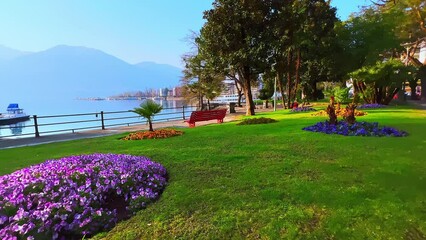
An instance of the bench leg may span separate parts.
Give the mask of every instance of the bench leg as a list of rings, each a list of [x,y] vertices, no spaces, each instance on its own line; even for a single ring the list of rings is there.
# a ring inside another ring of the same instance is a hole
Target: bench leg
[[[194,128],[195,127],[195,123],[188,123],[190,128]]]
[[[217,123],[223,123],[223,119],[217,119]]]

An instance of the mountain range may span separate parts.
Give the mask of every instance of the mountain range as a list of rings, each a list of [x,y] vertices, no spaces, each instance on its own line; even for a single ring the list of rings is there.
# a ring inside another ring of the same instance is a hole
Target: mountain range
[[[23,98],[52,98],[105,97],[127,92],[142,91],[148,89],[165,87],[170,88],[178,85],[181,77],[181,69],[170,65],[145,62],[134,64],[130,64],[114,56],[93,48],[60,45],[43,51],[37,52],[24,52],[0,46],[0,97],[17,101]]]

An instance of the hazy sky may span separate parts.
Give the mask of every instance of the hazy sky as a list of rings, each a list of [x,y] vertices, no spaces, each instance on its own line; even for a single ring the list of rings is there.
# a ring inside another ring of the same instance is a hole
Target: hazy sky
[[[180,56],[191,49],[185,41],[191,30],[198,31],[204,23],[202,16],[203,11],[211,8],[212,0],[73,0],[0,0],[0,44],[15,49],[27,51],[41,51],[61,44],[96,48],[118,57],[130,63],[137,63],[143,61],[151,61],[181,66]],[[346,19],[350,13],[358,10],[358,5],[364,4],[366,0],[333,0],[332,5],[336,7],[338,15],[341,19]]]

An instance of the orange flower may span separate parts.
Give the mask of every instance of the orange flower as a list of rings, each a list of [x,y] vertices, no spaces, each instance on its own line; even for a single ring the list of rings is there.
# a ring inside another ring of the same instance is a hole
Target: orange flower
[[[165,138],[182,135],[183,133],[183,131],[176,130],[172,129],[159,129],[161,130],[149,131],[143,131],[132,133],[127,136],[122,138],[122,140],[133,140],[152,139],[156,139]]]

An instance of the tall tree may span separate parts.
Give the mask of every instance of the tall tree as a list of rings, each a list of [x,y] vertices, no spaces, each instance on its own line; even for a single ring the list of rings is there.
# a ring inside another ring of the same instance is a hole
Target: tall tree
[[[417,67],[418,72],[417,75],[421,81],[422,90],[421,95],[422,101],[426,101],[426,61],[421,62],[416,53],[419,51],[420,47],[424,47],[426,44],[426,2],[423,0],[378,0],[376,2],[378,11],[383,14],[392,14],[394,17],[395,29],[396,29],[398,38],[406,43],[402,45],[407,49],[401,54],[405,62]]]
[[[312,62],[316,62],[317,67],[323,68],[328,62],[320,60],[331,55],[331,50],[326,53],[325,49],[331,49],[330,40],[334,38],[334,24],[337,20],[334,9],[325,1],[318,0],[303,0],[299,1],[274,1],[272,5],[272,9],[270,37],[272,53],[270,55],[272,56],[271,61],[274,66],[280,90],[284,97],[284,87],[286,84],[287,105],[296,98],[296,93],[301,82],[308,79],[302,79],[303,73],[308,68],[313,66]],[[314,75],[309,79],[314,82],[319,77]]]
[[[201,30],[201,34],[197,41],[200,47],[200,52],[204,55],[208,56],[213,66],[223,72],[227,72],[231,69],[236,72],[242,85],[246,100],[246,115],[255,115],[255,108],[251,89],[252,85],[252,76],[263,72],[267,57],[267,49],[263,37],[263,33],[265,29],[270,9],[269,1],[263,0],[215,0],[213,4],[213,9],[209,10],[204,13],[204,18],[206,22]]]
[[[183,71],[184,75],[182,81],[184,88],[184,95],[187,99],[191,99],[196,98],[200,109],[203,109],[203,99],[206,98],[207,100],[207,106],[210,110],[210,101],[220,95],[224,87],[223,84],[224,76],[216,72],[215,69],[210,68],[208,63],[204,56],[199,53],[193,55],[189,54],[182,57],[185,64],[185,68]]]

